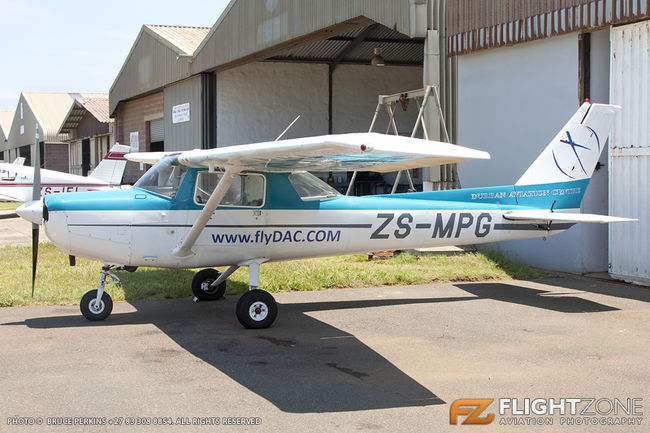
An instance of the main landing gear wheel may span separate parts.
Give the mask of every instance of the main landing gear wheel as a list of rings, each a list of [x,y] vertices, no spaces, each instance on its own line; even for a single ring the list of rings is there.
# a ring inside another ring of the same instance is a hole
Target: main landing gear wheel
[[[252,329],[260,329],[269,327],[273,323],[277,316],[278,310],[277,304],[272,295],[263,290],[255,289],[243,294],[238,301],[236,309],[236,314],[239,321],[245,328]]]
[[[203,301],[217,300],[222,298],[226,290],[226,282],[225,280],[217,286],[213,287],[209,287],[211,283],[218,279],[221,274],[220,272],[214,269],[208,268],[209,269],[204,269],[196,273],[192,281],[192,291],[195,297],[200,300]]]
[[[100,321],[106,319],[111,314],[113,306],[112,300],[109,294],[105,292],[102,294],[101,299],[97,303],[97,290],[91,290],[82,297],[80,304],[80,308],[82,313],[85,318],[91,321]]]

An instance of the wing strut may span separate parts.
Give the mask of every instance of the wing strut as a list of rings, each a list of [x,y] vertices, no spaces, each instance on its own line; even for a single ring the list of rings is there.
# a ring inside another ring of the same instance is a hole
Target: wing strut
[[[173,251],[174,256],[184,258],[194,255],[192,249],[198,237],[205,227],[215,210],[219,205],[228,191],[230,187],[241,171],[241,168],[237,166],[228,166],[223,176],[209,198],[203,210],[193,225],[185,240]]]

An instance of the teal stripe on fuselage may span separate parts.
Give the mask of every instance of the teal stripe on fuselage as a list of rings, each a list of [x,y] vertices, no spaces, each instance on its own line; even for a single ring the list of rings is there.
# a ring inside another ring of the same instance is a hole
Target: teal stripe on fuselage
[[[487,204],[505,206],[524,206],[532,208],[548,209],[552,207],[556,209],[571,209],[580,207],[580,203],[588,185],[589,179],[549,184],[529,185],[514,185],[425,192],[374,196],[368,196],[384,199],[403,199],[453,202],[464,202],[471,206],[466,209],[474,209],[473,205],[482,205]]]
[[[448,210],[510,209],[522,207],[544,209],[571,209],[580,207],[580,202],[588,184],[589,179],[549,184],[516,186],[517,185],[399,194],[356,197],[343,196],[317,201],[302,201],[290,183],[288,177],[289,173],[264,173],[267,179],[266,201],[262,209],[269,210],[378,210],[386,209],[405,210],[425,210],[429,209]],[[49,211],[66,210],[74,211],[91,210],[131,210],[135,211],[168,210],[199,210],[203,208],[193,202],[194,184],[198,170],[189,169],[175,198],[170,198],[137,188],[118,190],[58,194],[45,195],[45,201]],[[219,210],[243,209],[236,207],[220,207]]]

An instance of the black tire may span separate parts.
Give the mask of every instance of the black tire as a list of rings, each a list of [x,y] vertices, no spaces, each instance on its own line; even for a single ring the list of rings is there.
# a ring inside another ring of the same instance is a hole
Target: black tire
[[[221,274],[220,272],[214,269],[208,268],[209,269],[204,269],[196,273],[192,281],[192,292],[196,298],[202,301],[206,301],[222,299],[226,290],[226,281],[224,281],[218,286],[213,288],[209,288],[209,285],[217,279]]]
[[[243,294],[238,301],[236,309],[236,314],[239,321],[245,328],[252,329],[260,329],[269,327],[276,319],[278,311],[277,303],[271,294],[263,290],[255,289]]]
[[[99,307],[95,307],[95,305],[97,294],[97,290],[91,290],[84,295],[81,300],[80,305],[81,312],[86,319],[92,321],[100,321],[106,319],[111,314],[113,306],[112,300],[109,294],[105,292],[102,295]]]

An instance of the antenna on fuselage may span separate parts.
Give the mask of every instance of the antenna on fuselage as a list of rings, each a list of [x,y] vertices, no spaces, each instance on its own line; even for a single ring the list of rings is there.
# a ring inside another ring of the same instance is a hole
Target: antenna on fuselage
[[[279,141],[284,134],[294,125],[301,116],[302,115],[298,115],[287,127],[274,141]]]

